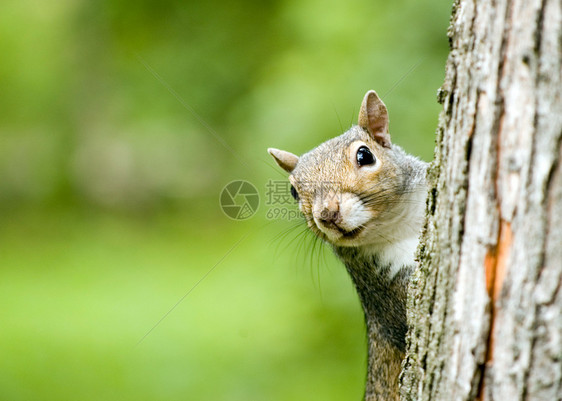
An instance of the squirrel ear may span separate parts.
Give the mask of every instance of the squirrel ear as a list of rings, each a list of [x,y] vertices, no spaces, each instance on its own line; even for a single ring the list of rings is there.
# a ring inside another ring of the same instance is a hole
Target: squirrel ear
[[[367,130],[373,139],[383,146],[390,148],[391,145],[390,136],[388,132],[389,121],[387,108],[374,90],[370,90],[366,94],[363,100],[359,114],[358,123],[359,126]]]
[[[268,148],[268,151],[273,158],[279,166],[289,173],[293,171],[299,161],[299,157],[289,152],[273,148]]]

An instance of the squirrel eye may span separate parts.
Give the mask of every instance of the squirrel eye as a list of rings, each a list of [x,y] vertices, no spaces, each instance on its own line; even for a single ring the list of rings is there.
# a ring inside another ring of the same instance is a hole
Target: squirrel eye
[[[290,192],[293,198],[297,201],[299,200],[299,196],[296,190],[293,185],[291,185],[290,190]]]
[[[362,146],[358,149],[356,157],[358,165],[361,166],[373,164],[375,162],[375,158],[369,149],[365,146]]]

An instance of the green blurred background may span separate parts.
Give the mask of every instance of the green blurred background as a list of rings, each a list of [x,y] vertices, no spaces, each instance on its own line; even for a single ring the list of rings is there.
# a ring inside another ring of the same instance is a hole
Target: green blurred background
[[[431,159],[439,107],[434,98],[444,74],[450,4],[441,0],[353,1],[288,0],[270,1],[154,1],[4,0],[0,6],[0,400],[357,400],[362,397],[366,357],[362,313],[349,279],[334,257],[291,221],[266,218],[265,186],[269,179],[283,180],[285,176],[274,166],[265,149],[272,146],[300,153],[345,130],[356,118],[361,99],[368,89],[375,88],[389,107],[393,140],[426,160]],[[244,221],[231,221],[219,210],[219,192],[229,181],[247,179],[262,192],[262,202],[256,216]]]

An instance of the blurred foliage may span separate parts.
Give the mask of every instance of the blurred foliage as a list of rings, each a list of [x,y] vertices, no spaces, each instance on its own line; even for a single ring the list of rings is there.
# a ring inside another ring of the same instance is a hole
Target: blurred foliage
[[[226,183],[236,179],[250,180],[264,193],[267,179],[285,179],[264,150],[271,145],[301,154],[353,124],[364,92],[375,88],[389,108],[393,141],[429,161],[439,109],[434,96],[442,80],[447,50],[446,28],[451,5],[438,0],[353,1],[345,2],[310,0],[181,2],[168,0],[59,1],[8,0],[0,4],[0,304],[3,328],[0,335],[0,400],[86,399],[340,400],[361,398],[365,356],[361,309],[346,274],[324,246],[314,248],[312,238],[301,238],[302,227],[286,221],[267,221],[264,202],[254,218],[241,222],[227,220],[218,207],[218,195]],[[203,277],[202,281],[138,346],[134,345]]]

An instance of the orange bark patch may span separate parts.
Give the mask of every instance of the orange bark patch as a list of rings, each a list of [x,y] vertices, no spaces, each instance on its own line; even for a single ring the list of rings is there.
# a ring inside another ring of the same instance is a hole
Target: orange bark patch
[[[501,220],[497,246],[489,250],[486,255],[484,261],[486,288],[491,300],[491,320],[486,359],[486,366],[490,364],[493,360],[494,342],[494,334],[496,315],[497,314],[496,307],[507,271],[507,261],[510,253],[512,242],[512,232],[511,225],[508,221]],[[484,401],[484,377],[481,377],[479,393],[477,400]]]

